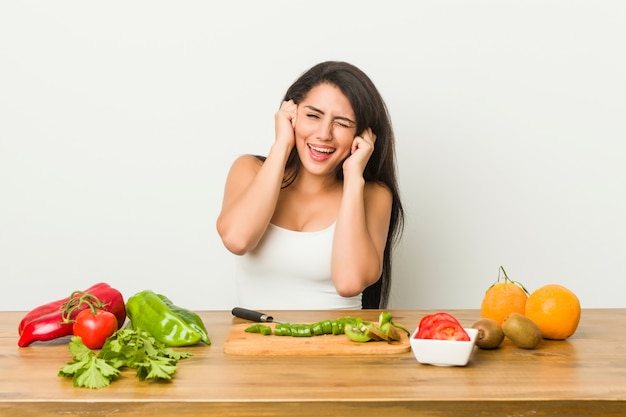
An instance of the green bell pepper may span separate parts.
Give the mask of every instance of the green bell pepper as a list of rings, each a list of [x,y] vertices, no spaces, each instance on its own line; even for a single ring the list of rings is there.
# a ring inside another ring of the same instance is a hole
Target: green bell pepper
[[[204,339],[209,344],[208,334],[205,338],[206,330],[199,317],[194,317],[194,313],[173,305],[169,299],[160,296],[150,290],[144,290],[132,296],[127,300],[126,309],[132,327],[141,329],[148,332],[157,340],[169,346],[188,346],[197,344]]]
[[[171,300],[164,295],[160,294],[157,294],[160,299],[168,306],[171,311],[177,315],[191,326],[197,332],[201,334],[201,340],[208,345],[212,344],[211,343],[206,328],[201,318],[198,314],[194,312],[178,306],[173,304]]]

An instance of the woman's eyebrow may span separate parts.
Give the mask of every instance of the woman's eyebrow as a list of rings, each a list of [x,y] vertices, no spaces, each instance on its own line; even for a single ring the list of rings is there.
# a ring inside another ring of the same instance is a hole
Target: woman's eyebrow
[[[333,118],[336,120],[342,120],[354,125],[356,125],[356,122],[355,122],[349,118],[344,116],[337,116]],[[315,107],[311,105],[306,105],[305,108],[321,114],[326,114],[322,110]]]

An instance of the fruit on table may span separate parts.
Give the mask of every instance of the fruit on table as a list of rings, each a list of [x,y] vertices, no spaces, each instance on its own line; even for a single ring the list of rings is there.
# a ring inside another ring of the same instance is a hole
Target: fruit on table
[[[372,340],[368,333],[371,324],[359,320],[354,323],[347,323],[344,329],[345,334],[351,340],[355,342],[367,342]]]
[[[493,319],[487,318],[482,318],[471,326],[479,331],[478,332],[475,342],[476,346],[483,349],[495,349],[499,347],[503,341],[505,336],[502,328],[498,322]]]
[[[481,318],[492,318],[501,325],[506,317],[511,313],[515,312],[524,315],[528,296],[528,292],[520,282],[510,280],[502,266],[500,266],[500,271],[504,277],[502,279],[499,273],[497,281],[487,289],[481,304]]]
[[[542,339],[542,335],[540,329],[534,322],[524,315],[517,313],[512,313],[507,316],[503,322],[502,327],[505,336],[514,344],[518,347],[526,349],[534,349],[539,345]]]
[[[424,339],[448,340],[469,341],[470,337],[457,319],[452,315],[446,312],[437,312],[439,313],[430,314],[425,316],[420,320],[415,338]]]
[[[73,327],[73,334],[81,338],[85,346],[91,349],[100,349],[108,338],[114,334],[118,329],[118,323],[115,315],[112,313],[100,308],[91,307],[81,311],[76,317]]]
[[[554,284],[549,284],[541,287],[534,291],[528,298],[525,309],[525,315],[535,323],[541,331],[543,338],[557,340],[562,340],[572,336],[575,332],[578,326],[581,314],[581,308],[579,299],[572,291],[562,285]]]

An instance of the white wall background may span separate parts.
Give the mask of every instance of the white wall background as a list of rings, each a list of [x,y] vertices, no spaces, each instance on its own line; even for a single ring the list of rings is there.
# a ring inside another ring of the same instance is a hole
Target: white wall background
[[[147,287],[166,294],[178,304],[196,309],[229,310],[234,306],[233,257],[222,247],[214,226],[220,207],[223,185],[231,161],[241,153],[266,153],[273,140],[273,116],[287,87],[304,69],[327,59],[347,60],[363,68],[377,84],[388,104],[396,130],[399,170],[408,223],[397,254],[391,308],[478,308],[485,289],[497,278],[499,265],[531,290],[549,282],[563,283],[578,294],[584,307],[626,307],[622,289],[626,278],[626,53],[626,3],[619,0],[541,0],[318,1],[314,2],[237,0],[230,1],[110,2],[59,1],[1,2],[0,16],[0,310],[27,309],[105,280],[128,296]]]

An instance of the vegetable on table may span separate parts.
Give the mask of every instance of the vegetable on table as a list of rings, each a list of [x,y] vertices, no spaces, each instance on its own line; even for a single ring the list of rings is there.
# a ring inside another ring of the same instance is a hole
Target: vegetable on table
[[[188,323],[188,325],[201,335],[201,340],[206,344],[211,344],[208,334],[207,330],[200,316],[196,313],[192,311],[178,306],[173,304],[171,300],[165,296],[161,294],[156,294],[169,308],[173,312],[177,315],[182,319]]]
[[[310,324],[293,323],[277,323],[274,329],[274,335],[279,336],[306,337],[325,335],[339,335],[345,333],[345,328],[347,324],[356,320],[355,318],[348,316],[342,318],[331,320],[325,320]]]
[[[378,341],[382,340],[390,342],[391,341],[397,341],[402,340],[398,330],[404,331],[408,336],[411,333],[403,326],[393,322],[391,313],[387,312],[382,312],[379,316],[379,321],[377,326],[372,323],[369,325],[368,332],[368,336],[373,340]]]
[[[192,353],[184,352],[177,352],[157,340],[146,331],[125,328],[115,332],[112,336],[108,338],[101,350],[97,353],[89,349],[79,337],[73,336],[69,344],[69,349],[74,359],[59,370],[58,376],[72,378],[74,386],[96,389],[108,386],[113,380],[119,376],[123,367],[136,369],[136,375],[139,380],[170,380],[177,369],[178,360],[190,357]]]
[[[418,331],[415,337],[423,339],[470,341],[470,337],[456,318],[450,314],[445,312],[440,312],[424,316],[420,321],[418,327]]]
[[[304,337],[310,337],[324,335],[337,335],[344,334],[351,340],[355,342],[382,341],[392,342],[401,340],[399,330],[404,331],[407,335],[411,333],[402,326],[392,321],[392,315],[388,312],[382,312],[379,317],[379,322],[376,324],[362,320],[361,318],[348,316],[333,320],[325,320],[310,324],[277,323],[274,328],[274,335],[279,336]],[[252,333],[260,333],[264,335],[271,335],[272,331],[271,327],[260,323],[256,323],[247,327],[244,331]]]
[[[74,322],[79,313],[84,310],[90,308],[88,304],[81,302],[81,298],[87,294],[99,300],[102,309],[111,313],[116,317],[118,329],[122,327],[126,318],[126,310],[123,296],[118,290],[105,283],[99,283],[83,291],[74,291],[69,297],[37,307],[26,314],[21,321],[18,327],[18,332],[20,336],[18,340],[18,346],[25,347],[36,341],[47,341],[56,339],[61,337],[73,335]]]
[[[256,323],[256,324],[250,326],[245,329],[245,332],[255,333],[259,333],[265,335],[271,335],[272,331],[271,327],[268,326],[260,323]]]
[[[202,320],[195,313],[172,304],[170,300],[163,296],[160,296],[151,290],[144,290],[130,297],[126,304],[126,309],[131,325],[135,329],[140,329],[148,332],[158,341],[168,346],[188,346],[198,344],[201,340],[210,345],[209,338]]]
[[[102,347],[108,337],[112,336],[118,328],[117,318],[112,313],[100,308],[93,307],[83,310],[77,315],[73,327],[73,334],[79,337],[88,348],[94,349],[98,349]]]

